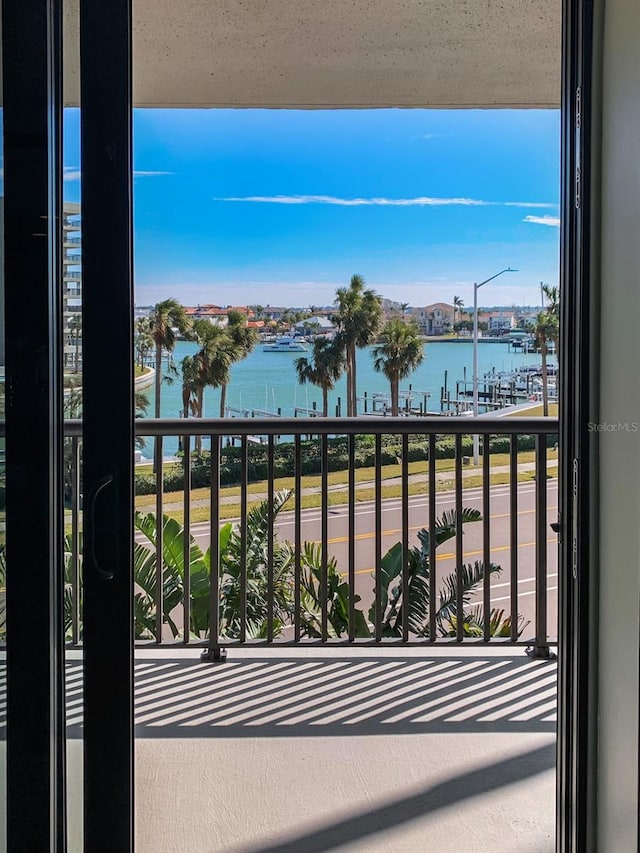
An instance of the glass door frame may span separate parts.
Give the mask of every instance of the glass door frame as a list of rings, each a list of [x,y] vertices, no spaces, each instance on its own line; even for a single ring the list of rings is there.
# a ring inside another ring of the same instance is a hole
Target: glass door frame
[[[59,303],[62,265],[61,254],[62,150],[61,141],[61,5],[51,0],[2,0],[3,127],[4,137],[4,233],[6,501],[7,576],[6,587],[7,675],[7,844],[8,850],[61,851],[66,848],[63,595],[62,376],[60,353],[60,319],[54,307]]]
[[[2,0],[5,221],[5,262],[7,505],[7,849],[63,853],[67,848],[63,603],[64,581],[64,534],[62,314],[62,125],[63,111],[62,0]],[[132,621],[133,479],[133,371],[131,345],[133,319],[131,195],[131,10],[129,0],[103,4],[80,0],[83,248],[84,500],[84,847],[88,852],[133,850],[133,625]]]
[[[599,40],[603,34],[599,8],[593,0],[563,0],[560,297],[561,307],[559,525],[559,669],[558,698],[556,850],[560,853],[580,853],[596,849],[597,713],[597,625],[598,517],[597,447],[587,425],[596,419],[599,373],[598,314],[593,279],[597,269],[597,158],[599,127]]]
[[[84,656],[84,845],[87,853],[103,849],[106,840],[112,853],[134,849],[133,806],[133,529],[134,421],[133,340],[131,1],[124,0],[96,4],[95,0],[80,0],[81,156],[82,255],[83,283],[83,471],[85,535],[83,564]]]

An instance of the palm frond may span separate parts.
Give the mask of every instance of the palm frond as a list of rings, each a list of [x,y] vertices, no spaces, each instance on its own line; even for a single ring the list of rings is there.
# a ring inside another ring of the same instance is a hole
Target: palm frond
[[[444,635],[449,635],[449,626],[453,625],[470,600],[471,595],[483,581],[485,576],[485,567],[483,561],[476,561],[472,564],[465,564],[460,567],[462,586],[462,601],[458,601],[458,582],[457,573],[452,573],[442,579],[442,583],[439,595],[439,604],[436,613],[436,620],[438,627]],[[502,570],[500,566],[490,563],[489,573],[499,575]]]

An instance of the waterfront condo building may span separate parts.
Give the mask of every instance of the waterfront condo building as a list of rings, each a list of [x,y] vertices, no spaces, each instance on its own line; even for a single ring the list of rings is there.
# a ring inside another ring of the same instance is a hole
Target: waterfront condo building
[[[78,372],[82,363],[82,280],[81,247],[82,240],[80,204],[65,201],[63,207],[63,280],[62,303],[63,364],[66,371]]]

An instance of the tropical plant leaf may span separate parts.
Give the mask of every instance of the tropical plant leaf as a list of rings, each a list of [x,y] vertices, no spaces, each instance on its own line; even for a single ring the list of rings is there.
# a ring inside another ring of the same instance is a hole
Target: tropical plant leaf
[[[405,556],[401,543],[397,543],[383,556],[378,574],[379,594],[382,602],[381,629],[383,636],[399,637],[403,635],[405,619],[409,633],[425,638],[430,635],[429,614],[430,607],[431,537],[435,539],[435,548],[456,536],[458,531],[458,517],[456,511],[445,511],[436,521],[432,532],[427,527],[418,532],[419,547],[409,547]],[[444,577],[440,583],[438,606],[436,610],[436,630],[439,635],[450,636],[458,619],[457,578],[454,573]],[[462,566],[462,598],[460,608],[466,631],[473,635],[477,629],[473,616],[465,611],[472,593],[484,577],[484,567],[480,562],[470,566]],[[464,507],[459,521],[460,525],[481,520],[480,510]],[[374,602],[369,610],[369,621],[375,624],[376,608]],[[490,572],[501,572],[499,567],[492,564]],[[406,587],[407,597],[403,600],[403,587]]]
[[[150,635],[157,639],[157,629],[155,617],[157,581],[158,576],[156,546],[157,540],[156,514],[136,512],[134,516],[134,527],[147,538],[150,548],[139,542],[134,542],[134,583],[138,589],[135,595],[134,606],[136,637]],[[185,569],[184,556],[185,533],[183,527],[176,520],[165,515],[163,519],[162,558],[162,581],[163,623],[168,625],[174,637],[178,636],[179,630],[172,617],[172,611],[183,602]],[[189,572],[192,585],[198,591],[206,581],[206,570],[203,553],[194,538],[190,536],[189,549]]]
[[[463,564],[460,569],[462,584],[462,602],[458,601],[458,587],[457,574],[453,573],[443,578],[439,596],[439,604],[436,615],[436,621],[440,632],[445,636],[456,635],[455,627],[460,614],[465,618],[465,608],[469,603],[472,594],[483,581],[485,576],[485,567],[483,561],[476,561],[472,564]],[[491,563],[489,567],[489,573],[499,575],[502,570],[500,566]],[[469,630],[475,630],[469,620]]]
[[[318,544],[305,542],[302,547],[300,556],[301,574],[301,623],[303,635],[317,637],[322,637],[322,621],[321,617],[323,602],[326,602],[327,614],[327,632],[330,637],[339,637],[349,633],[350,594],[349,585],[338,572],[336,559],[332,557],[327,560],[327,579],[326,588],[322,590],[322,549]],[[370,637],[370,630],[362,610],[356,607],[362,598],[356,594],[353,599],[354,613],[354,633],[357,638]],[[289,543],[284,543],[289,549],[293,558],[293,553]]]
[[[456,510],[446,510],[442,514],[436,521],[434,530],[435,546],[436,548],[445,542],[456,536],[458,525]],[[461,519],[461,525],[476,522],[482,520],[482,516],[480,511],[474,508],[463,508]],[[428,528],[424,528],[418,532],[418,538],[424,551],[429,555],[431,533]]]

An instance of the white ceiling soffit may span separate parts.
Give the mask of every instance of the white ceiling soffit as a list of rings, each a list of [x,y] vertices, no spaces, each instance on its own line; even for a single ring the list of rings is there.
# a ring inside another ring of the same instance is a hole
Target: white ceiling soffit
[[[133,0],[134,30],[134,103],[141,107],[254,107],[287,108],[445,107],[462,108],[557,108],[560,100],[561,0],[226,0]],[[77,57],[77,15],[68,2],[65,32],[67,57]],[[78,88],[77,63],[67,62],[65,96],[67,103],[77,103]]]

